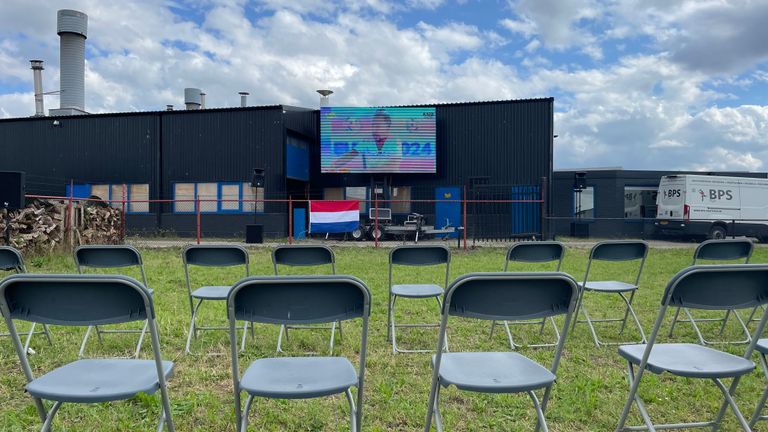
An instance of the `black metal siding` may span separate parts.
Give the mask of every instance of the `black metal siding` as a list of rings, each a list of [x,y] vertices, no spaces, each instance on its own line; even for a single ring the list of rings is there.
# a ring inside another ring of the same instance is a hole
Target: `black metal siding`
[[[71,179],[78,183],[150,183],[150,196],[157,197],[159,189],[158,168],[159,161],[158,120],[155,115],[124,117],[70,117],[58,119],[59,125],[54,127],[55,118],[21,119],[14,121],[3,121],[0,125],[0,148],[2,152],[0,159],[0,170],[19,170],[28,172],[27,194],[65,195],[65,186]]]

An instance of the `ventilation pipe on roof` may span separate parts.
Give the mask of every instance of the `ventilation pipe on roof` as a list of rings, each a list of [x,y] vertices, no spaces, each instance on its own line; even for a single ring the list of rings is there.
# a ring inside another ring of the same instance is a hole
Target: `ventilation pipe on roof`
[[[168,104],[167,106],[166,104],[166,111],[172,111],[174,110],[174,106],[172,104]]]
[[[201,90],[197,88],[184,88],[185,100],[185,105],[187,110],[196,110],[200,109],[201,105]]]
[[[240,106],[242,107],[246,107],[247,105],[247,98],[249,94],[249,92],[246,92],[242,91],[237,94],[239,94],[241,99]]]
[[[88,18],[86,14],[75,10],[64,9],[57,11],[57,32],[60,37],[60,83],[61,87],[60,98],[60,109],[51,111],[51,115],[65,115],[86,114],[84,107],[84,95],[85,85],[84,74],[85,52],[85,43],[87,36],[87,28]]]
[[[200,109],[206,109],[205,100],[206,93],[202,92],[200,94],[200,103],[201,101]]]
[[[45,116],[42,80],[43,60],[30,60],[31,66],[33,73],[34,96],[35,102],[35,117]]]
[[[317,90],[317,92],[321,95],[320,100],[320,107],[325,107],[330,105],[330,103],[329,96],[334,93],[332,90],[326,89]]]

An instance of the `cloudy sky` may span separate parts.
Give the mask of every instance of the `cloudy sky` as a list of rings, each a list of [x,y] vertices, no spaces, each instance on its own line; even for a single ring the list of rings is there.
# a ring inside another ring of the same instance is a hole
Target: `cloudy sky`
[[[158,110],[168,104],[183,105],[183,87],[201,87],[206,93],[209,108],[239,105],[238,91],[250,91],[250,104],[284,104],[317,107],[316,88],[333,88],[332,104],[356,106],[555,97],[555,168],[609,166],[640,169],[768,170],[768,1],[762,0],[267,0],[252,1],[184,0],[2,0],[0,7],[0,117],[28,116],[34,113],[30,58],[45,59],[44,90],[58,89],[58,38],[56,34],[56,9],[73,8],[89,14],[89,32],[86,51],[86,109],[91,112]],[[46,95],[46,108],[58,108],[58,97]]]

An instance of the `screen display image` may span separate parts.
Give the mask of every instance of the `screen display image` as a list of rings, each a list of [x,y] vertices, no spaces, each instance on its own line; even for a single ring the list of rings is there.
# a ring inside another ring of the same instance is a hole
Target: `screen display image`
[[[358,107],[321,107],[321,173],[436,173],[436,122],[435,108],[380,108]]]

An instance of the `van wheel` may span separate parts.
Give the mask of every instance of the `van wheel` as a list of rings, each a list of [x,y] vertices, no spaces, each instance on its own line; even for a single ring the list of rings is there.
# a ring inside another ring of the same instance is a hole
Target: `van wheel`
[[[363,240],[365,236],[366,232],[365,228],[362,226],[358,226],[356,229],[351,232],[351,235],[354,240],[359,241]]]
[[[708,237],[709,239],[718,240],[724,239],[727,237],[727,233],[725,228],[719,225],[715,225],[710,229]]]

